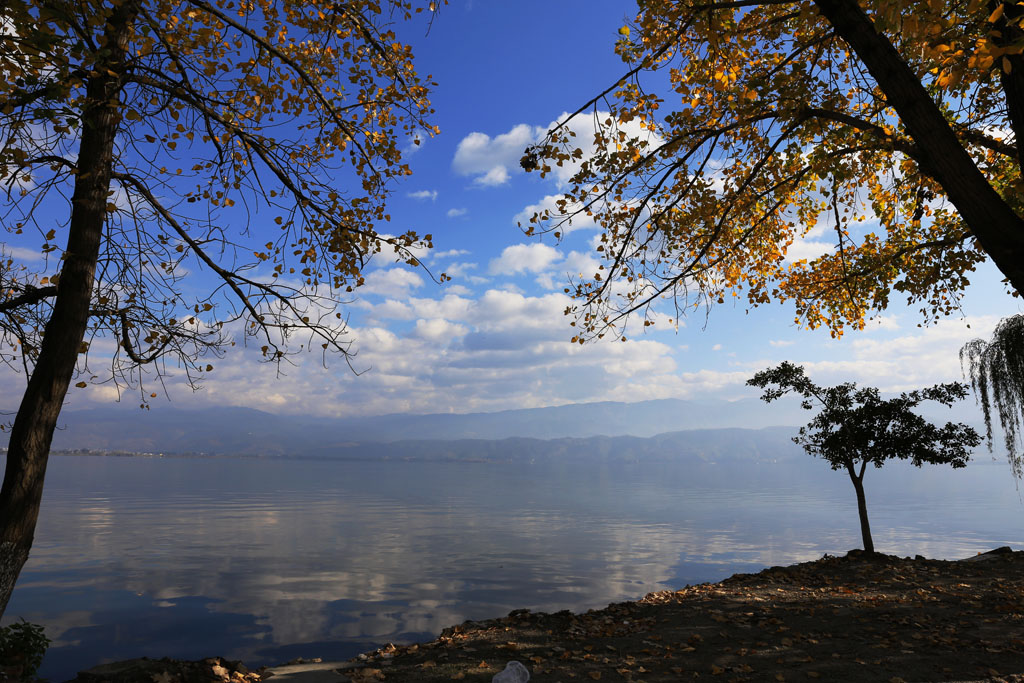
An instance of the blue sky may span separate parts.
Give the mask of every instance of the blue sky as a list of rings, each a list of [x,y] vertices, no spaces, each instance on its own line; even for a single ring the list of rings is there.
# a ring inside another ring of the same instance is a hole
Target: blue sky
[[[795,328],[792,305],[774,304],[753,310],[726,304],[684,320],[678,331],[656,327],[627,341],[573,345],[562,290],[568,275],[592,269],[594,229],[579,225],[562,243],[525,236],[515,222],[560,193],[559,176],[542,179],[519,169],[521,151],[551,123],[611,83],[624,68],[612,50],[618,30],[634,7],[629,3],[594,0],[524,1],[469,0],[444,7],[425,36],[422,22],[398,27],[400,37],[413,44],[420,73],[430,73],[439,84],[432,98],[441,135],[408,150],[413,175],[396,188],[391,207],[393,232],[433,233],[435,249],[423,259],[434,275],[445,271],[453,280],[439,286],[422,271],[376,258],[356,301],[348,306],[358,377],[339,358],[323,368],[319,355],[299,356],[295,365],[278,369],[261,363],[254,349],[232,349],[195,394],[172,367],[165,379],[166,394],[177,406],[242,405],[276,412],[342,416],[402,412],[472,412],[606,400],[634,401],[658,398],[735,398],[758,395],[743,384],[757,370],[786,359],[804,364],[819,383],[853,381],[895,391],[960,378],[957,350],[972,336],[988,336],[999,318],[1021,311],[1018,302],[1005,294],[994,268],[982,268],[963,302],[963,315],[920,328],[921,314],[898,303],[865,330],[832,341],[827,332]],[[122,397],[127,405],[138,405],[133,396],[108,384],[70,391],[71,410]],[[3,407],[11,407],[23,378],[6,371]],[[824,247],[812,237],[799,248],[809,253]]]

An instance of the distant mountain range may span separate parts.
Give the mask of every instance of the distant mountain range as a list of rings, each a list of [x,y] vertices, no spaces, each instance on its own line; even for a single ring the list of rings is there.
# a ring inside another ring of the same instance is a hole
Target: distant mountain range
[[[190,410],[159,406],[144,411],[121,404],[62,413],[52,448],[147,452],[273,455],[329,454],[367,443],[522,439],[542,440],[598,437],[644,437],[695,429],[760,428],[772,426],[804,424],[810,415],[794,402],[768,405],[756,400],[728,401],[694,401],[667,399],[633,403],[603,402],[485,413],[416,415],[399,414],[341,419],[273,414],[246,408],[209,408]]]
[[[651,437],[619,436],[598,436],[574,438],[544,439],[517,437],[495,440],[466,439],[454,440],[407,440],[390,442],[364,443],[307,452],[310,457],[387,460],[527,463],[539,460],[556,460],[574,464],[627,463],[669,463],[684,460],[693,465],[745,465],[787,463],[807,457],[790,439],[796,430],[790,427],[770,427],[756,430],[732,428],[691,430],[661,434]]]
[[[735,448],[752,454],[750,439],[788,444],[798,425],[805,424],[813,413],[800,409],[798,401],[787,398],[769,405],[754,398],[740,401],[663,399],[632,403],[601,402],[485,413],[416,415],[398,414],[358,418],[331,418],[274,414],[246,408],[229,407],[186,410],[158,404],[149,411],[125,404],[113,404],[83,411],[67,411],[61,415],[52,445],[55,450],[83,449],[145,453],[341,457],[401,457],[473,459],[474,454],[489,460],[506,460],[546,454],[565,455],[582,447],[596,458],[615,453],[620,457],[657,458],[658,449],[671,444],[676,451],[689,440],[705,449]],[[966,401],[954,413],[943,409],[925,414],[932,419],[976,422]],[[782,426],[786,428],[749,435],[750,431]],[[7,432],[0,434],[0,446],[6,445]]]

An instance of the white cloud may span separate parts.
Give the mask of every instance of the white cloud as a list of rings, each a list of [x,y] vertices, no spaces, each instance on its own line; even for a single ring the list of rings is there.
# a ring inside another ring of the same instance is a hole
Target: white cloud
[[[563,262],[558,264],[558,268],[564,272],[574,277],[592,277],[598,270],[601,263],[588,252],[574,251],[570,252]]]
[[[536,281],[538,285],[544,289],[549,290],[564,289],[566,284],[558,282],[554,273],[549,271],[550,272],[544,272],[537,276]]]
[[[942,382],[963,381],[958,353],[963,344],[976,337],[987,338],[998,321],[997,316],[977,316],[972,319],[969,328],[964,320],[946,318],[928,327],[916,328],[911,332],[900,336],[879,338],[875,335],[849,334],[841,340],[828,342],[827,357],[806,359],[807,350],[797,346],[790,361],[804,367],[814,383],[826,386],[849,382],[862,386],[874,386],[887,393],[907,391]],[[755,372],[778,363],[778,359],[766,358],[731,361],[732,366],[740,369],[727,371],[707,369],[692,373],[683,373],[682,377],[696,394],[714,394],[727,398],[751,395],[744,382]],[[957,405],[954,419],[976,421],[978,417],[974,402],[970,397]],[[772,347],[787,346],[769,341]],[[715,344],[713,350],[721,350],[721,344]]]
[[[399,250],[391,244],[383,241],[395,238],[395,236],[387,233],[380,233],[381,242],[381,251],[378,257],[390,258],[394,261],[405,261],[407,257],[405,254],[399,253]],[[422,246],[415,246],[404,250],[409,254],[422,261],[428,258],[430,254],[430,250]]]
[[[469,313],[477,322],[478,326],[493,330],[508,330],[521,329],[525,327],[536,328],[548,327],[552,321],[563,321],[562,314],[566,301],[564,296],[556,294],[549,294],[538,297],[529,297],[522,294],[505,290],[491,289],[486,292],[474,305]]]
[[[916,328],[908,334],[882,339],[871,336],[858,335],[850,339],[852,358],[836,361],[824,361],[807,365],[823,372],[839,374],[848,373],[850,377],[836,381],[853,381],[878,387],[885,391],[904,391],[939,382],[962,381],[958,350],[967,342],[977,337],[988,338],[998,321],[997,316],[978,316],[971,320],[971,328],[964,320],[945,318],[928,327]]]
[[[415,153],[422,149],[426,141],[435,136],[435,132],[421,128],[417,128],[409,137],[407,143],[403,149],[403,154],[410,155]]]
[[[467,296],[473,293],[470,289],[462,285],[456,284],[448,284],[445,288],[449,293],[460,296]]]
[[[671,348],[662,343],[649,340],[638,340],[633,342],[634,346],[629,348],[621,342],[610,344],[610,354],[617,360],[605,370],[610,374],[627,380],[642,377],[670,373],[676,369],[676,363],[671,358]]]
[[[723,348],[721,344],[716,344],[712,346],[712,351],[719,351]]]
[[[588,253],[573,250],[562,260],[552,262],[548,268],[537,276],[537,283],[544,288],[550,290],[554,289],[561,290],[567,286],[569,279],[591,278],[599,270],[600,262]]]
[[[491,261],[488,271],[493,275],[508,275],[529,272],[538,273],[546,269],[555,262],[561,259],[561,254],[557,249],[541,243],[532,243],[528,244],[518,244],[506,247],[498,258]]]
[[[437,260],[465,255],[471,253],[467,250],[461,249],[451,249],[437,252],[431,252],[428,257],[432,260]]]
[[[477,269],[479,264],[466,262],[455,262],[444,268],[444,272],[451,277],[467,277],[468,271]]]
[[[694,395],[717,393],[730,389],[739,390],[744,387],[747,380],[753,375],[749,371],[720,371],[706,369],[695,372],[683,372],[681,378],[686,385],[690,394]]]
[[[998,316],[976,316],[969,323],[960,319],[943,319],[927,327],[915,328],[909,333],[894,337],[884,334],[887,330],[879,330],[879,334],[849,334],[841,340],[830,342],[828,358],[808,360],[797,355],[792,362],[803,366],[813,381],[820,385],[834,385],[844,382],[853,382],[861,386],[874,386],[885,392],[899,392],[912,390],[942,382],[963,381],[959,359],[959,350],[966,342],[978,337],[987,338],[998,321]],[[957,404],[958,419],[976,420],[975,407],[971,398]],[[739,364],[754,371],[775,364],[774,360],[756,360]]]
[[[485,133],[475,132],[469,134],[459,142],[452,165],[457,174],[474,177],[474,182],[483,185],[503,184],[509,179],[511,168],[515,173],[519,166],[519,161],[528,146],[537,142],[544,133],[544,129],[524,124],[519,124],[506,133],[500,134],[492,138]]]
[[[408,197],[419,200],[425,200],[436,201],[438,194],[438,190],[421,190],[413,192],[407,194]]]
[[[686,324],[685,320],[681,320],[673,314],[654,310],[647,313],[646,317],[652,324],[657,326],[656,330],[673,330],[677,333],[680,328],[685,328]],[[682,345],[675,347],[680,350],[687,350],[689,345]]]
[[[584,214],[568,219],[568,215],[573,214],[574,206],[570,205],[566,207],[566,213],[562,212],[557,205],[558,200],[562,199],[563,195],[547,195],[535,204],[528,205],[514,217],[514,221],[523,228],[530,226],[530,220],[536,213],[542,216],[547,212],[551,217],[548,221],[551,225],[566,217],[566,222],[559,230],[564,234],[568,234],[576,230],[597,227],[593,218]]]
[[[490,187],[498,186],[508,183],[510,176],[505,166],[497,166],[492,168],[485,174],[474,179],[474,184]]]
[[[881,315],[866,322],[865,333],[882,330],[887,331],[892,331],[900,329],[899,316],[895,315]]]
[[[791,263],[804,259],[810,262],[837,249],[837,242],[821,239],[827,234],[835,235],[835,223],[832,213],[824,212],[818,218],[816,223],[797,235],[796,239],[787,248],[785,260]],[[859,234],[878,229],[879,225],[878,219],[870,211],[869,207],[862,205],[860,210],[866,210],[868,214],[868,219],[863,221],[854,221],[847,225],[854,237]],[[796,220],[795,212],[789,212],[788,220]]]
[[[790,262],[795,262],[804,259],[809,262],[832,251],[834,245],[828,242],[819,241],[811,239],[798,238],[787,248],[786,255],[786,260]]]
[[[39,251],[31,249],[19,247],[13,247],[0,242],[0,255],[9,256],[20,261],[29,262],[35,262],[44,260],[44,255]]]
[[[413,298],[408,301],[409,305],[416,311],[417,317],[426,318],[441,318],[459,321],[467,321],[472,319],[473,300],[454,292],[450,292],[440,299],[420,298]]]
[[[599,126],[605,126],[610,114],[606,111],[598,111],[589,116],[578,116],[566,127],[575,134],[572,142],[584,152],[581,158],[565,162],[560,166],[552,166],[551,175],[560,187],[565,186],[571,177],[579,171],[583,163],[589,160],[593,155],[596,133]],[[618,130],[624,133],[628,138],[656,144],[659,139],[654,133],[643,128],[639,119],[618,125]],[[547,129],[552,129],[570,117],[568,112],[564,112],[555,120],[548,124]]]
[[[420,319],[416,321],[414,332],[415,337],[437,344],[449,344],[453,339],[465,335],[467,331],[467,327],[439,318],[432,319]]]
[[[383,268],[370,272],[365,278],[365,284],[359,288],[359,293],[364,295],[368,294],[396,298],[406,297],[410,291],[423,285],[423,278],[416,272],[407,268],[395,267],[393,268]]]
[[[777,348],[792,346],[795,342],[791,340],[769,340],[770,346]]]
[[[686,393],[686,386],[676,372],[673,348],[653,340],[595,344],[582,347],[570,343],[571,330],[563,311],[569,300],[562,294],[530,296],[504,289],[490,289],[476,299],[450,294],[439,299],[421,298],[389,299],[366,310],[367,322],[351,330],[358,354],[353,361],[356,370],[367,370],[357,378],[339,361],[329,362],[330,370],[323,370],[319,353],[299,353],[280,375],[274,366],[260,363],[257,349],[237,348],[221,361],[198,395],[185,390],[178,376],[168,378],[169,390],[175,401],[186,401],[191,405],[244,405],[281,412],[317,415],[349,415],[397,412],[462,412],[563,404],[582,401],[656,398]],[[368,320],[384,318],[394,314],[412,322],[402,332],[400,324],[387,329]],[[83,392],[73,398],[94,402]]]
[[[459,142],[452,164],[454,170],[461,175],[474,177],[474,184],[488,186],[506,184],[512,174],[523,173],[519,162],[527,148],[543,139],[545,133],[568,119],[568,112],[563,112],[557,119],[544,126],[533,126],[523,123],[515,126],[507,132],[493,137],[481,132],[472,132]],[[582,163],[592,156],[596,129],[610,116],[607,111],[599,111],[590,116],[578,116],[566,127],[575,134],[574,142],[583,152],[583,157],[551,168],[551,177],[562,187],[579,169]],[[654,134],[642,127],[639,121],[632,121],[618,126],[628,137],[654,141]]]
[[[432,297],[409,296],[421,285],[416,271],[397,268],[370,273],[373,287],[395,291],[379,303],[363,300],[353,313],[354,367],[367,372],[355,377],[340,359],[329,360],[329,370],[323,370],[319,353],[300,353],[279,377],[277,368],[260,362],[258,349],[237,347],[221,360],[199,394],[192,394],[173,371],[166,383],[175,402],[193,405],[244,405],[281,412],[317,415],[349,415],[397,412],[470,412],[590,401],[713,396],[732,398],[752,395],[745,382],[754,372],[778,361],[774,359],[746,358],[723,367],[681,371],[678,365],[682,347],[650,336],[621,343],[570,344],[572,329],[563,313],[571,299],[558,292],[533,297],[506,287],[471,296],[467,290],[429,290]],[[955,319],[893,337],[885,330],[827,342],[829,354],[808,359],[806,347],[795,346],[792,361],[804,365],[814,381],[828,386],[847,380],[893,392],[961,378],[956,351],[969,338],[988,335],[998,318],[974,318],[971,329]],[[73,407],[107,400],[110,388],[72,392]],[[549,271],[570,259],[556,259],[547,265]],[[692,350],[687,355],[688,362],[700,362]]]
[[[404,302],[389,298],[384,302],[375,306],[366,306],[371,309],[374,319],[381,320],[387,319],[408,320],[415,317],[415,313],[411,306]]]
[[[446,214],[448,218],[454,218],[463,216],[468,213],[468,208],[453,208],[448,210]]]

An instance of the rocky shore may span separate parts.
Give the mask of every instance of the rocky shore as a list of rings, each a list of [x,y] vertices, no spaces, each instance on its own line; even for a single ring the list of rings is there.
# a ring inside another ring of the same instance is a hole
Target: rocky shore
[[[619,603],[581,614],[515,611],[500,619],[465,623],[445,630],[434,641],[405,646],[390,645],[347,662],[316,669],[316,679],[293,675],[281,676],[281,683],[310,683],[382,681],[432,683],[456,681],[487,683],[512,660],[525,664],[535,682],[604,681],[813,681],[910,683],[920,681],[1024,681],[1024,553],[1003,548],[965,560],[945,561],[866,554],[861,552],[731,577],[721,582],[653,593],[638,601]],[[258,683],[272,677],[273,669],[251,672],[241,663],[209,658],[198,663],[146,660],[94,668],[77,676],[77,683]]]

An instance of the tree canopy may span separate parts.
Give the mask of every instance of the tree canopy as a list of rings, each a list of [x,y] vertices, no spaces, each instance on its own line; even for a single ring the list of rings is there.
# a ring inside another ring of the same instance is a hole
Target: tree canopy
[[[867,511],[863,480],[869,464],[880,469],[886,461],[895,459],[908,460],[916,467],[926,464],[948,464],[955,468],[966,467],[972,449],[981,443],[981,438],[973,428],[965,424],[948,422],[940,428],[913,411],[923,401],[934,401],[948,407],[968,394],[968,387],[961,383],[938,384],[924,389],[902,393],[894,398],[883,399],[878,389],[873,387],[858,388],[852,382],[830,387],[823,387],[811,382],[802,367],[784,361],[779,366],[758,372],[746,384],[764,389],[762,399],[769,403],[791,392],[802,397],[802,408],[820,410],[793,440],[809,454],[826,460],[833,470],[845,469],[856,491],[864,550],[874,552]]]
[[[523,167],[549,173],[553,165],[578,164],[557,210],[534,214],[527,231],[561,233],[569,220],[586,214],[600,226],[600,270],[570,285],[579,342],[621,329],[632,312],[644,312],[644,325],[653,324],[652,307],[665,297],[675,302],[675,315],[736,296],[752,307],[773,301],[793,301],[798,325],[829,328],[834,337],[884,310],[895,296],[919,307],[926,321],[954,311],[976,265],[991,257],[1014,293],[1024,292],[1024,244],[1020,136],[1024,128],[1024,7],[1008,0],[724,0],[642,0],[634,20],[622,28],[616,50],[629,69],[623,78],[580,108],[523,157]],[[595,148],[584,150],[574,143],[569,121],[593,114],[597,131]]]
[[[66,253],[64,246],[72,215],[67,199],[101,160],[85,148],[85,132],[102,108],[111,128],[109,180],[102,179],[104,223],[87,337],[106,334],[119,341],[113,360],[114,376],[123,380],[140,365],[170,354],[193,374],[207,370],[200,357],[229,342],[224,327],[241,320],[244,332],[261,337],[265,356],[275,360],[288,350],[284,339],[299,326],[311,332],[318,347],[347,352],[344,328],[334,310],[336,298],[361,284],[361,267],[381,248],[414,262],[410,249],[431,241],[411,231],[392,236],[378,227],[387,222],[386,201],[393,179],[410,173],[399,151],[411,135],[430,130],[427,81],[416,74],[410,49],[397,41],[391,24],[423,9],[408,2],[207,2],[203,0],[71,3],[40,1],[6,3],[6,30],[0,41],[0,131],[5,142],[0,153],[0,178],[7,192],[3,226],[9,233],[35,233],[48,260],[42,273],[7,254],[0,263],[0,324],[3,360],[31,368],[40,351],[40,332],[50,315]],[[182,280],[198,270],[212,276],[208,284]]]
[[[428,0],[113,0],[13,0],[0,8],[0,182],[4,186],[2,228],[22,241],[35,234],[46,260],[42,269],[8,251],[0,260],[0,359],[24,372],[28,384],[13,424],[0,503],[0,614],[31,545],[52,434],[69,385],[108,380],[145,391],[140,368],[175,363],[193,383],[214,368],[210,358],[239,341],[253,337],[268,361],[279,361],[295,349],[351,354],[340,302],[362,283],[362,269],[375,254],[416,265],[413,249],[430,246],[431,236],[409,231],[389,235],[386,203],[395,180],[410,173],[400,150],[419,136],[437,132],[430,122],[429,79],[416,74],[411,49],[399,40],[394,25],[439,4]]]

